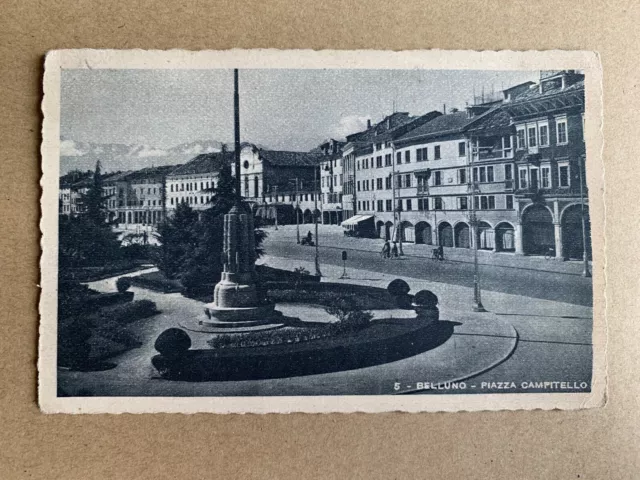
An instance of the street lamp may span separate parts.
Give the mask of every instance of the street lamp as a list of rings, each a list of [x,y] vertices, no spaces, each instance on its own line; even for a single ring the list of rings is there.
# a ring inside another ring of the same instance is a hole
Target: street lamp
[[[583,276],[588,278],[592,276],[589,268],[587,246],[587,234],[585,214],[584,194],[583,179],[583,164],[584,162],[585,174],[586,176],[586,156],[581,156],[583,157],[578,159],[579,165],[578,164],[580,177],[580,191],[581,213],[581,217],[583,241]]]
[[[488,312],[483,306],[481,300],[481,292],[479,276],[478,253],[478,243],[479,237],[477,229],[478,225],[475,206],[475,202],[477,187],[476,179],[473,175],[474,151],[470,148],[468,148],[470,159],[470,182],[472,193],[471,199],[470,222],[472,227],[472,231],[474,236],[473,240],[474,252],[474,275],[473,279],[474,283],[474,292],[473,311],[478,312]]]
[[[314,212],[313,212],[315,232],[315,276],[321,277],[322,275],[320,270],[319,259],[319,248],[318,225],[318,220],[317,216],[318,210],[317,206],[318,198],[318,193],[317,176],[318,168],[314,168]]]
[[[397,224],[395,227],[395,232],[397,232],[398,239],[399,243],[399,255],[404,257],[403,248],[403,233],[401,219],[401,213],[402,209],[401,200],[399,205],[396,205],[395,187],[396,183],[395,165],[396,163],[396,151],[395,146],[396,145],[392,144],[392,152],[391,156],[392,170],[392,195],[393,199],[394,219],[394,223],[396,220],[396,211],[397,213]]]
[[[299,180],[297,176],[295,179],[289,179],[291,180],[295,180],[295,184],[296,206],[296,210],[295,214],[296,220],[296,226],[297,244],[300,244],[300,237],[299,218],[299,214],[300,210],[299,205],[299,192],[298,188]]]

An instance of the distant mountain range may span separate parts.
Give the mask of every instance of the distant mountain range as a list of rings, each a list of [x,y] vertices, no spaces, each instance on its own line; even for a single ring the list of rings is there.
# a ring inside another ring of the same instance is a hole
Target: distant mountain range
[[[72,170],[94,170],[97,160],[100,160],[103,172],[133,170],[152,166],[175,165],[185,163],[200,154],[220,151],[222,146],[221,142],[213,140],[205,140],[182,144],[167,149],[159,148],[153,146],[136,144],[130,145],[111,143],[107,144],[88,142],[83,142],[62,138],[60,146],[60,175],[64,174]]]

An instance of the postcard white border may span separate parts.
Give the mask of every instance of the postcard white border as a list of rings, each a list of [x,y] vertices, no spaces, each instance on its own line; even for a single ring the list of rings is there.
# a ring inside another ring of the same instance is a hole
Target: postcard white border
[[[606,337],[604,180],[602,120],[602,68],[598,53],[583,51],[454,51],[436,50],[395,52],[391,51],[233,50],[222,51],[68,50],[48,52],[45,63],[43,115],[41,223],[42,238],[39,360],[39,406],[44,413],[153,413],[157,412],[270,413],[389,412],[393,411],[416,412],[536,409],[576,409],[603,406],[606,400]],[[60,129],[60,74],[62,69],[193,69],[268,68],[291,69],[338,68],[373,69],[528,70],[579,69],[585,72],[587,169],[593,250],[593,366],[592,391],[588,393],[416,395],[237,397],[57,397],[57,260]]]

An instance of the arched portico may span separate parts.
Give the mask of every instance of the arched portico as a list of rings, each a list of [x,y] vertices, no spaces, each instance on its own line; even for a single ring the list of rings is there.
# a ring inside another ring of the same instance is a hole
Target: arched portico
[[[549,252],[556,253],[556,245],[553,218],[552,212],[544,205],[535,204],[526,208],[522,214],[523,242],[523,253],[530,255],[543,255]]]
[[[439,242],[441,246],[448,247],[454,247],[453,236],[453,228],[448,222],[444,221],[438,225],[438,232]]]
[[[494,228],[495,234],[495,251],[503,251],[510,252],[515,251],[515,231],[514,226],[507,222],[501,222]]]
[[[470,229],[468,224],[464,222],[458,222],[454,228],[454,235],[455,247],[460,248],[470,248]]]
[[[412,223],[408,221],[402,221],[400,231],[401,237],[403,242],[415,242],[415,231],[414,227]]]
[[[416,223],[415,230],[415,244],[425,244],[432,245],[433,243],[431,226],[428,222],[423,221]]]
[[[492,227],[488,222],[484,221],[478,221],[476,228],[476,240],[478,249],[489,250],[493,250],[495,246],[495,240],[494,231]]]
[[[582,259],[584,254],[584,247],[582,223],[582,208],[580,204],[570,204],[562,211],[560,224],[561,228],[562,253],[563,259]],[[588,206],[584,205],[584,217],[587,236],[586,240],[587,254],[587,258],[591,258],[591,247],[590,222]]]
[[[305,209],[303,215],[303,223],[312,223],[313,220],[312,213],[309,209]]]
[[[385,224],[385,240],[391,240],[391,237],[393,229],[393,222],[389,221],[388,220]]]

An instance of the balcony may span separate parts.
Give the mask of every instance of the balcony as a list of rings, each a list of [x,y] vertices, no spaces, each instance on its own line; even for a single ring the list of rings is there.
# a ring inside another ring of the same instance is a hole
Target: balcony
[[[505,148],[505,149],[489,146],[482,146],[474,150],[474,154],[473,161],[481,161],[498,159],[509,158],[513,158],[513,148]]]

